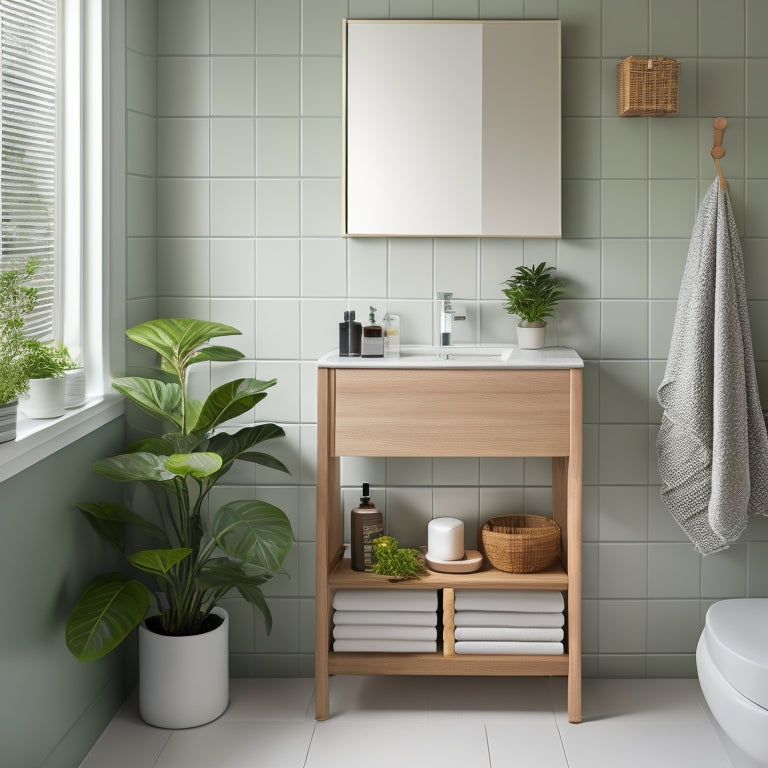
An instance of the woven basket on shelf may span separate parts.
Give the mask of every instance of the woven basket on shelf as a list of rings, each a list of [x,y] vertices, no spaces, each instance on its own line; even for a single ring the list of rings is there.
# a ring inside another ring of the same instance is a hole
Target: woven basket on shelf
[[[659,56],[649,57],[639,57],[631,56],[626,58],[617,65],[618,116],[657,116],[676,113],[678,109],[679,75],[680,63],[676,60]]]
[[[543,516],[527,514],[519,514],[492,518],[486,521],[481,530],[481,544],[484,554],[492,565],[499,570],[514,573],[529,573],[543,570],[553,563],[560,554],[561,542],[561,528],[554,520]]]

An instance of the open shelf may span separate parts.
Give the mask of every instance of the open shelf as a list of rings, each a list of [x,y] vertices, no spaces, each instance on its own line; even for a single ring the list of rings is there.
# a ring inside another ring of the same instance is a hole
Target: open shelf
[[[526,574],[514,574],[501,571],[486,563],[478,572],[464,574],[456,573],[440,573],[430,570],[427,575],[420,578],[403,581],[393,581],[389,577],[351,570],[351,561],[347,558],[343,558],[329,575],[329,587],[334,590],[339,589],[373,588],[410,590],[451,588],[492,589],[561,590],[568,590],[568,575],[560,561],[539,572]]]

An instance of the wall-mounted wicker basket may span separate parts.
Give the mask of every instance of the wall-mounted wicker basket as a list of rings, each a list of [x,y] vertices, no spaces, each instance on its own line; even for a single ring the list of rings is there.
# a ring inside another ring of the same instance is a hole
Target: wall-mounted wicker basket
[[[626,58],[617,65],[618,103],[618,116],[662,116],[678,112],[679,74],[680,63],[673,59],[658,56],[648,57],[639,57],[631,56]]]
[[[481,546],[486,557],[493,566],[499,570],[514,573],[529,573],[543,570],[553,563],[561,552],[561,527],[552,519],[544,516],[525,514],[519,514],[490,518],[481,528]]]

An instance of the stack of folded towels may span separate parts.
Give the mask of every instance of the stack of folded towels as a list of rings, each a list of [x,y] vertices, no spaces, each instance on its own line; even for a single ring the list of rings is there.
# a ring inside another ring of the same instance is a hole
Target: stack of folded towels
[[[333,650],[339,652],[437,652],[437,590],[415,590],[411,591],[354,589],[336,591],[333,601]]]
[[[457,590],[454,597],[455,645],[455,654],[563,654],[564,599],[560,591],[476,590]]]

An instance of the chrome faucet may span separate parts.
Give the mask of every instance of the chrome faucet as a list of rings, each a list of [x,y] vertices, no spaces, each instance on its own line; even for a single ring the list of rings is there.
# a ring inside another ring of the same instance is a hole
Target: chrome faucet
[[[451,303],[453,296],[453,292],[446,292],[438,291],[437,296],[438,300],[442,302],[440,313],[440,347],[452,346],[453,321],[455,315],[455,311]]]

